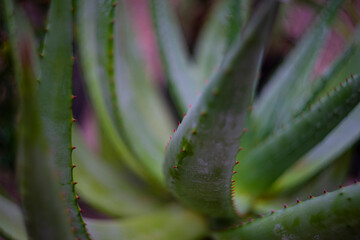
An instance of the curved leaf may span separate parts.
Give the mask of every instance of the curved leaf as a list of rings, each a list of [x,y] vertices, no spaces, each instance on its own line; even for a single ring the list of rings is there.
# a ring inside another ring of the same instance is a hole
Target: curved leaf
[[[360,184],[358,183],[351,186],[299,203],[295,206],[280,210],[263,218],[239,227],[225,231],[217,233],[217,239],[231,240],[244,239],[250,240],[254,239],[267,239],[271,240],[286,239],[327,239],[331,240],[342,239],[357,239],[360,233],[360,200]]]
[[[340,0],[331,0],[327,6],[319,15],[316,23],[301,40],[296,47],[284,61],[284,64],[277,70],[263,90],[254,105],[254,110],[251,119],[256,126],[258,135],[257,139],[269,135],[273,130],[278,129],[281,125],[290,121],[295,114],[304,106],[310,96],[308,91],[304,91],[310,83],[309,80],[319,52],[325,40],[331,24],[336,15],[338,9],[342,1]]]
[[[235,187],[236,198],[241,201],[241,195],[248,195],[257,196],[262,193],[282,174],[296,161],[320,142],[334,128],[343,120],[360,101],[360,77],[358,74],[356,77],[342,84],[339,90],[333,92],[325,101],[314,106],[312,110],[308,112],[302,117],[296,120],[284,129],[282,129],[269,137],[247,153],[241,153],[238,157],[239,164],[234,168],[238,173],[235,178],[236,182]]]
[[[243,36],[239,36],[231,47],[219,71],[214,74],[210,82],[194,107],[190,109],[174,136],[167,149],[165,167],[165,175],[168,187],[181,201],[203,213],[212,216],[224,218],[230,218],[236,216],[233,210],[231,198],[231,182],[239,140],[242,134],[247,111],[262,55],[277,9],[277,1],[266,1],[251,21]]]
[[[161,210],[140,217],[136,217],[124,220],[95,220],[87,219],[86,221],[88,225],[90,234],[96,239],[107,240],[119,239],[130,240],[151,240],[155,239],[160,240],[169,240],[167,239],[178,240],[188,239],[190,240],[201,239],[207,232],[207,228],[204,219],[193,213],[185,210],[175,205],[168,206]]]
[[[161,201],[157,201],[147,194],[147,191],[140,188],[131,181],[123,176],[123,172],[114,171],[106,162],[101,160],[85,143],[81,136],[79,130],[73,131],[73,141],[77,144],[77,149],[73,155],[74,161],[76,165],[74,172],[75,178],[80,180],[77,185],[77,191],[81,197],[84,200],[95,208],[109,215],[118,217],[138,215],[143,213],[147,213],[161,205]]]
[[[33,64],[34,53],[28,40],[30,36],[26,31],[29,31],[23,21],[18,21],[23,30],[19,31],[18,40],[19,58],[20,62],[14,64],[19,64],[20,75],[19,85],[21,100],[21,118],[19,128],[19,141],[17,165],[20,189],[25,215],[26,227],[30,238],[47,240],[48,239],[73,239],[70,229],[69,217],[66,214],[60,192],[60,186],[58,183],[58,172],[55,167],[55,157],[50,148],[46,137],[43,131],[40,115],[40,106],[35,91],[36,79]]]
[[[42,127],[48,144],[54,157],[55,164],[59,175],[60,190],[63,196],[66,208],[76,237],[80,239],[88,239],[87,232],[82,219],[78,206],[73,182],[72,167],[72,161],[71,157],[72,151],[71,137],[72,117],[72,45],[73,37],[72,33],[73,27],[72,12],[71,14],[72,0],[53,0],[50,6],[48,23],[42,51],[41,53],[39,85],[37,92],[41,106],[39,107],[42,123]]]
[[[180,112],[185,112],[190,104],[194,104],[196,97],[196,93],[202,89],[202,87],[199,83],[199,81],[194,81],[194,76],[191,71],[189,57],[186,53],[185,43],[179,28],[179,26],[174,17],[166,0],[151,0],[152,7],[153,19],[161,53],[164,61],[163,62],[168,76],[169,86],[177,106]]]
[[[6,238],[6,239],[15,240],[25,240],[27,239],[26,230],[25,228],[23,216],[21,211],[19,207],[14,203],[4,197],[0,195],[0,236],[2,236]]]

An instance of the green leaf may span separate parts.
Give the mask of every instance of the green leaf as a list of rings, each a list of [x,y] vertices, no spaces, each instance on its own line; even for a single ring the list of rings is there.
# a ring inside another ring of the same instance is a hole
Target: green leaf
[[[122,172],[116,171],[88,147],[84,141],[79,130],[74,129],[73,134],[73,141],[77,144],[77,149],[74,153],[73,156],[76,167],[74,171],[75,178],[80,180],[77,185],[77,191],[82,199],[100,211],[112,216],[120,217],[137,215],[149,212],[154,209],[160,206],[161,202],[156,200],[145,190],[134,184],[133,179],[126,179],[125,174],[126,168]]]
[[[360,121],[360,104],[358,104],[344,120],[320,143],[280,177],[272,186],[271,192],[285,191],[294,187],[300,185],[337,159],[337,157],[354,144],[360,137],[360,128],[357,126]]]
[[[167,73],[170,89],[176,104],[180,112],[186,112],[190,104],[194,104],[197,94],[195,94],[203,88],[199,81],[194,81],[194,75],[191,69],[191,63],[185,47],[185,42],[181,33],[180,28],[168,5],[168,1],[164,0],[151,0],[153,19],[161,54],[163,59],[163,63]]]
[[[52,239],[56,240],[73,239],[70,229],[69,219],[66,214],[60,192],[60,187],[57,177],[59,173],[54,166],[55,160],[54,154],[51,150],[45,135],[40,116],[40,104],[35,92],[36,79],[33,62],[34,57],[34,50],[29,42],[30,35],[28,27],[23,19],[18,18],[17,25],[23,27],[19,32],[17,46],[20,62],[14,62],[19,65],[20,75],[19,85],[21,100],[21,108],[18,140],[19,138],[18,157],[17,162],[19,183],[25,217],[27,231],[31,239]]]
[[[196,68],[199,73],[198,77],[193,80],[198,81],[203,85],[220,63],[229,47],[236,36],[236,34],[242,30],[249,17],[250,9],[250,1],[246,0],[236,1],[238,0],[233,0],[229,1],[221,1],[216,4],[205,24],[201,33],[200,34],[198,42],[195,49]]]
[[[137,175],[145,179],[151,178],[148,173],[137,160],[129,149],[119,132],[112,117],[112,109],[110,104],[105,99],[112,100],[108,98],[106,88],[104,90],[104,81],[102,80],[105,75],[100,75],[101,72],[99,68],[101,62],[98,56],[99,46],[98,44],[96,18],[93,16],[97,16],[98,12],[97,4],[95,0],[86,1],[80,0],[77,7],[78,13],[79,40],[81,44],[79,44],[82,65],[84,69],[84,75],[90,97],[94,106],[94,108],[97,112],[97,116],[103,130],[108,137],[109,143],[113,145],[113,149],[116,150],[120,160],[124,161]]]
[[[326,95],[327,92],[332,90],[334,86],[338,85],[343,79],[347,78],[352,74],[360,73],[359,72],[360,50],[360,27],[358,27],[357,32],[355,36],[350,45],[343,54],[339,56],[337,60],[331,65],[324,75],[315,81],[308,90],[312,93],[312,97],[308,101],[305,107],[316,102],[320,98]]]
[[[90,234],[94,239],[109,240],[117,239],[146,240],[151,240],[155,239],[160,240],[166,240],[170,239],[174,240],[193,239],[201,239],[207,232],[207,227],[205,221],[201,217],[178,206],[174,205],[170,205],[158,211],[138,217],[122,220],[95,220],[87,219],[86,221],[88,225]]]
[[[115,80],[115,87],[118,98],[117,106],[122,116],[123,124],[122,128],[130,147],[139,159],[142,167],[161,184],[164,182],[163,178],[162,169],[164,154],[164,148],[171,133],[170,115],[165,105],[160,101],[159,94],[151,83],[144,63],[133,40],[137,38],[132,31],[133,27],[127,14],[127,6],[123,3],[118,3],[115,20],[114,42]]]
[[[14,240],[25,240],[27,239],[26,230],[24,225],[24,221],[21,210],[20,209],[17,205],[4,197],[0,195],[0,236],[1,236],[7,239]]]
[[[201,212],[211,216],[226,218],[230,218],[235,216],[232,205],[231,194],[231,182],[239,140],[242,134],[247,111],[255,81],[258,67],[261,61],[263,49],[269,34],[277,9],[277,1],[267,1],[254,16],[244,34],[238,37],[230,49],[218,72],[216,72],[194,107],[190,109],[174,136],[167,150],[165,164],[165,175],[168,187],[182,202]]]
[[[72,161],[71,157],[72,151],[71,137],[72,117],[72,45],[73,37],[72,33],[73,25],[71,9],[72,5],[71,0],[53,0],[50,6],[47,28],[41,55],[39,85],[37,93],[41,107],[39,108],[42,121],[42,127],[48,144],[52,152],[59,177],[60,190],[63,196],[66,208],[68,212],[74,231],[75,236],[80,239],[88,239],[87,233],[77,203],[74,186],[72,172]]]
[[[337,126],[352,110],[360,102],[360,77],[359,75],[341,85],[343,86],[331,94],[323,103],[319,103],[303,116],[295,120],[283,129],[279,130],[248,152],[240,153],[238,157],[239,164],[234,168],[238,173],[235,178],[236,182],[235,187],[236,198],[241,202],[242,195],[246,195],[257,196],[264,192],[270,185],[294,163],[301,157],[325,138],[329,132]]]
[[[255,127],[258,135],[257,140],[271,133],[274,129],[278,129],[282,124],[286,123],[301,109],[308,100],[310,92],[305,90],[310,83],[310,77],[316,60],[326,38],[328,32],[339,7],[342,2],[341,0],[331,0],[325,9],[323,9],[319,15],[316,23],[301,40],[296,47],[277,70],[263,90],[254,105],[254,109],[251,120],[255,124],[250,127]]]
[[[329,239],[356,239],[360,233],[360,200],[360,184],[358,183],[351,186],[299,203],[295,206],[289,207],[278,211],[263,218],[239,227],[221,232],[215,234],[217,239],[224,239],[228,240],[245,239],[249,240],[256,239]]]

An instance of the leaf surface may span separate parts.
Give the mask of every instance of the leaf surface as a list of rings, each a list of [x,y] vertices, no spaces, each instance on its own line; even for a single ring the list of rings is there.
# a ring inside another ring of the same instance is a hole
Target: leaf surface
[[[243,36],[239,36],[231,47],[218,72],[214,74],[209,83],[194,107],[190,109],[174,136],[167,149],[165,166],[164,170],[168,187],[183,203],[205,214],[217,217],[230,218],[235,216],[232,205],[231,196],[231,183],[239,141],[242,134],[247,111],[255,81],[263,50],[273,22],[277,7],[277,1],[267,1],[254,16]]]

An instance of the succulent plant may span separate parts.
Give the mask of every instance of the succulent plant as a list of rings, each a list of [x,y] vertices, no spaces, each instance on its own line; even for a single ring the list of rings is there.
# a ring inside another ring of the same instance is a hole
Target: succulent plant
[[[313,76],[314,66],[343,1],[331,0],[321,5],[315,22],[269,79],[260,93],[256,94],[261,66],[281,4],[275,0],[253,2],[230,0],[216,2],[202,31],[192,57],[187,50],[178,22],[167,0],[150,0],[149,5],[171,97],[177,116],[183,116],[177,124],[157,85],[152,81],[135,41],[134,26],[128,10],[128,2],[111,0],[51,0],[45,34],[39,53],[33,31],[21,9],[10,0],[3,0],[3,14],[7,27],[20,104],[18,109],[16,173],[21,197],[20,206],[0,190],[0,235],[6,239],[231,239],[360,239],[360,184],[356,182],[348,186],[347,170],[351,167],[347,151],[360,137],[360,78],[359,71],[360,47],[358,30],[349,39],[346,48],[321,76]],[[73,48],[74,42],[79,50],[79,57],[88,93],[99,130],[99,151],[88,146],[80,128],[73,126],[72,103],[76,98],[72,92]],[[79,196],[93,208],[112,217],[108,219],[85,218],[78,204]]]

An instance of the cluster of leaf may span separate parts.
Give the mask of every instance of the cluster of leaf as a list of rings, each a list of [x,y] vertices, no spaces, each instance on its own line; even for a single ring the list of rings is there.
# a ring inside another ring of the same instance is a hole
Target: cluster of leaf
[[[323,195],[301,202],[305,195],[324,187],[324,181],[329,189],[344,181],[350,162],[343,153],[360,137],[360,82],[359,67],[360,53],[359,34],[355,34],[349,41],[346,51],[331,65],[326,73],[311,82],[314,66],[341,5],[342,0],[331,0],[322,7],[314,24],[272,76],[258,98],[254,98],[260,67],[279,9],[279,2],[275,0],[259,1],[255,8],[250,0],[238,1],[234,0],[220,1],[216,4],[201,34],[193,58],[188,55],[179,26],[166,0],[153,0],[149,3],[171,95],[179,113],[185,116],[175,129],[170,112],[157,88],[151,82],[141,55],[138,51],[134,30],[126,1],[104,0],[55,0],[51,1],[45,37],[39,53],[31,28],[21,10],[10,0],[3,0],[4,14],[7,24],[20,100],[17,145],[17,174],[21,199],[21,208],[4,195],[0,195],[0,236],[10,239],[196,239],[211,236],[218,239],[352,239],[360,236],[360,187],[357,183]],[[72,90],[73,42],[78,43],[80,59],[88,93],[97,118],[101,151],[97,152],[87,146],[79,129],[72,129],[72,103],[75,99]],[[114,218],[105,220],[83,218],[78,195],[94,208]],[[295,194],[300,198],[294,206],[281,205]],[[259,213],[261,218],[252,220]]]

